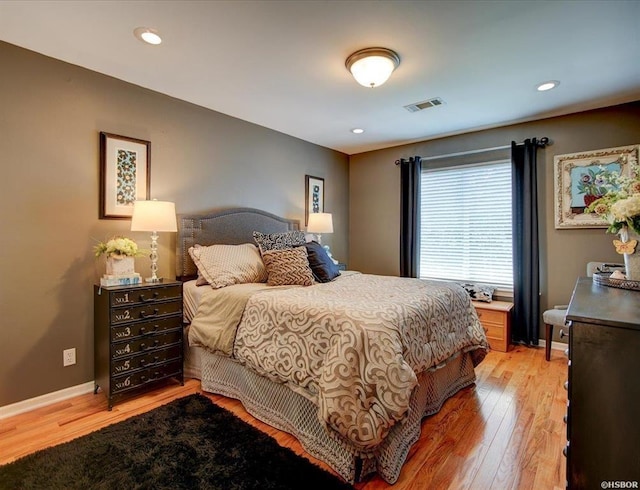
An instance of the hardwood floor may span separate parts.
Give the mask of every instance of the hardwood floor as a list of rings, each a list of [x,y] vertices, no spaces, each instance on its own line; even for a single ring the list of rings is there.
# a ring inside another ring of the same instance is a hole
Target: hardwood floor
[[[567,375],[566,357],[559,351],[552,351],[552,362],[545,362],[544,350],[517,347],[509,353],[491,352],[476,369],[477,384],[463,390],[447,401],[441,411],[423,421],[422,436],[410,451],[408,460],[394,489],[420,490],[429,489],[565,489],[565,461],[561,451],[566,441],[564,420],[567,398],[563,385]],[[106,410],[106,398],[102,395],[87,394],[0,421],[0,465],[37,450],[70,440],[108,425],[147,411],[180,397],[201,391],[199,380],[188,380],[184,386],[171,385],[116,405],[111,412]],[[292,436],[272,428],[250,416],[238,401],[215,395],[207,395],[215,402],[277,439],[280,444],[288,447],[326,468],[322,463],[307,455]],[[377,477],[355,485],[358,490],[377,490],[391,487]]]

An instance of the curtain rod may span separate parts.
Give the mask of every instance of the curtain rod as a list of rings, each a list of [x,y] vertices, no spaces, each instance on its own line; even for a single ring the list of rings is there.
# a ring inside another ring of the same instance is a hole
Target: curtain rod
[[[465,151],[446,154],[436,155],[428,157],[422,157],[422,161],[426,161],[444,158],[462,156],[499,150],[510,149],[512,145],[504,145],[502,146]]]
[[[506,149],[510,149],[512,145],[504,145],[502,146],[465,151],[446,154],[436,155],[422,158],[422,161],[426,161],[453,157],[469,155],[478,153],[482,153]],[[548,137],[544,137],[537,141],[537,146],[543,148],[551,143]],[[398,164],[399,160],[395,163]],[[518,143],[519,145],[524,143]]]

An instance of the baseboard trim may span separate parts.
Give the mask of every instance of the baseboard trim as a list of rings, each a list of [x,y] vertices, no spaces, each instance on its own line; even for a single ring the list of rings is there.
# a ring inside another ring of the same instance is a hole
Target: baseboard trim
[[[568,344],[560,342],[552,341],[551,345],[551,349],[554,350],[559,350],[564,351],[568,348]],[[541,347],[545,347],[547,342],[543,339],[539,339],[539,344]]]
[[[77,396],[93,392],[95,387],[94,380],[86,383],[39,396],[1,407],[0,408],[0,420],[6,418],[26,412]]]

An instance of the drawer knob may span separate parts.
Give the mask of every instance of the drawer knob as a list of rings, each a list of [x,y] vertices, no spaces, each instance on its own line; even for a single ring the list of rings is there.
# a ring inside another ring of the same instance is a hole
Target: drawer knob
[[[563,329],[561,329],[560,332],[560,338],[569,337],[569,334]]]
[[[566,382],[563,384],[564,389],[567,391],[568,391],[568,381],[564,381]]]

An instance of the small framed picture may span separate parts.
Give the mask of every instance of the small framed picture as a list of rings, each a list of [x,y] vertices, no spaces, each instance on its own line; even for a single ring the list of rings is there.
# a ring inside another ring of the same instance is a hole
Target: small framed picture
[[[99,219],[130,219],[133,212],[133,204],[135,200],[148,200],[150,196],[150,142],[143,140],[107,133],[100,131],[100,192]]]
[[[632,166],[637,165],[640,145],[627,146],[560,155],[554,156],[555,229],[591,228],[605,228],[609,225],[602,217],[593,213],[585,212],[587,207],[594,201],[606,194],[606,183],[612,175],[630,176]]]
[[[324,179],[308,175],[305,175],[305,225],[308,225],[308,218],[310,213],[324,213]]]

